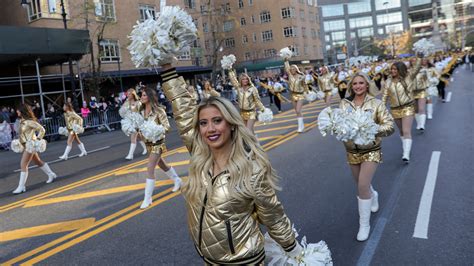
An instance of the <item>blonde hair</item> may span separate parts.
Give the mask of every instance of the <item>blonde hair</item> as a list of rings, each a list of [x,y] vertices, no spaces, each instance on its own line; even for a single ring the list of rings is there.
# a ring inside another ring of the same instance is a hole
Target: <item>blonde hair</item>
[[[367,93],[372,96],[375,96],[377,91],[375,83],[371,80],[369,76],[363,72],[358,72],[352,77],[348,85],[348,90],[351,98],[352,97],[354,96],[354,93],[352,89],[353,80],[357,77],[362,77],[365,81],[367,83],[368,87]]]
[[[139,98],[138,94],[137,94],[135,89],[131,88],[127,90],[127,95],[132,94],[135,101],[139,101],[140,98]]]
[[[291,68],[295,68],[295,69],[298,74],[303,75],[303,73],[301,72],[296,64],[293,64],[289,67]]]
[[[254,86],[254,85],[250,77],[245,73],[241,73],[239,77],[239,82],[241,87],[242,85],[242,80],[245,78],[247,78],[248,82],[248,86],[250,87]]]
[[[221,97],[211,97],[201,102],[194,114],[193,127],[193,141],[189,172],[189,178],[184,182],[182,190],[184,195],[189,203],[197,206],[202,203],[202,199],[205,192],[211,193],[212,189],[211,181],[208,178],[208,185],[206,186],[203,181],[208,174],[208,172],[213,166],[213,156],[209,147],[200,133],[199,116],[201,110],[211,106],[217,108],[232,129],[231,134],[232,147],[226,168],[230,175],[229,184],[229,192],[232,198],[236,198],[251,197],[255,196],[251,178],[254,173],[254,163],[260,170],[260,174],[264,175],[263,179],[271,185],[274,189],[278,189],[278,178],[270,163],[267,155],[254,135],[248,129],[245,125],[238,111],[230,101]]]

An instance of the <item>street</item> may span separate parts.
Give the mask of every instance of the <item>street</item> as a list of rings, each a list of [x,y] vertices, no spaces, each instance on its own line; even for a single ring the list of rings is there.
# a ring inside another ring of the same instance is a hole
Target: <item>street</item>
[[[326,106],[320,101],[304,105],[305,133],[298,134],[295,114],[290,104],[284,104],[284,111],[274,116],[273,123],[256,125],[256,133],[281,179],[279,196],[290,219],[299,233],[313,243],[323,240],[328,244],[335,265],[472,265],[474,261],[474,165],[473,86],[473,73],[460,66],[447,90],[453,94],[449,103],[442,103],[435,98],[434,119],[428,120],[425,132],[420,134],[413,128],[413,145],[410,164],[406,165],[401,160],[402,150],[398,131],[383,140],[383,163],[379,165],[372,184],[379,193],[380,211],[371,217],[371,234],[366,242],[358,242],[355,238],[358,228],[356,188],[346,161],[344,146],[332,136],[322,137],[317,127],[317,115]],[[47,151],[41,156],[59,176],[52,184],[45,184],[47,176],[37,168],[30,169],[26,193],[15,196],[10,192],[18,185],[20,154],[2,151],[0,157],[0,264],[77,265],[202,265],[204,261],[198,256],[188,233],[184,200],[180,193],[171,193],[173,182],[158,168],[152,207],[140,211],[146,172],[146,159],[139,145],[132,161],[125,160],[130,140],[119,130],[98,134],[91,134],[81,137],[90,155],[81,158],[72,156],[66,161],[56,161],[66,146],[65,140],[49,143]],[[181,177],[186,177],[189,157],[173,125],[173,130],[167,135],[165,160],[173,165]],[[70,155],[77,155],[80,151],[75,144]],[[335,95],[333,107],[340,101]]]

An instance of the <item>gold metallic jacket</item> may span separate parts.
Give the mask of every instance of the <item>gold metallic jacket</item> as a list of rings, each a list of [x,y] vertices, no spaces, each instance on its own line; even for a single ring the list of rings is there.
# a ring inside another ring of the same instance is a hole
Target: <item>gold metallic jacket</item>
[[[249,86],[246,91],[241,86],[238,80],[234,69],[230,69],[228,73],[229,73],[229,77],[232,84],[238,95],[238,99],[239,107],[241,111],[256,111],[257,107],[260,111],[264,111],[264,107],[259,96],[258,89],[249,81]]]
[[[192,239],[199,253],[208,264],[256,264],[263,263],[264,255],[264,238],[259,227],[259,223],[266,226],[271,236],[287,251],[291,251],[296,245],[295,238],[290,221],[284,213],[283,208],[276,195],[274,190],[263,177],[264,170],[254,165],[252,180],[255,196],[242,199],[230,198],[228,182],[230,176],[226,171],[213,177],[208,173],[203,173],[202,177],[204,185],[211,186],[209,195],[205,195],[202,200],[202,204],[195,206],[187,202],[188,225]],[[163,81],[163,90],[167,98],[171,102],[176,123],[182,139],[190,152],[192,151],[193,117],[196,105],[186,88],[185,80],[177,74],[173,68],[161,74]]]
[[[22,119],[20,122],[19,131],[19,140],[21,144],[25,145],[26,142],[30,140],[36,140],[41,139],[43,138],[45,134],[45,130],[43,126],[37,122],[33,120],[26,120]]]
[[[142,104],[141,103],[140,101],[136,101],[133,103],[132,103],[127,99],[123,105],[123,107],[132,112],[136,112],[138,113]]]
[[[327,73],[325,74],[320,76],[314,75],[313,76],[316,80],[317,78],[318,85],[321,91],[326,92],[330,92],[335,84],[333,77],[333,74],[329,73]]]
[[[413,92],[416,87],[416,76],[420,69],[420,59],[417,59],[417,62],[415,66],[412,70],[408,72],[407,76],[402,81],[398,81],[394,82],[390,77],[385,84],[383,93],[382,100],[384,104],[386,103],[388,98],[390,98],[390,107],[394,108],[406,106],[412,104],[414,100],[413,96]]]
[[[289,89],[292,93],[301,94],[306,93],[310,90],[309,89],[305,82],[305,76],[300,74],[292,75],[290,71],[291,68],[289,63],[286,59],[284,63],[285,70],[288,76],[288,81]]]
[[[83,126],[83,121],[82,117],[81,117],[73,111],[68,111],[64,113],[64,116],[66,124],[66,128],[70,131],[72,131],[73,127],[74,123],[75,124],[82,126]]]
[[[366,153],[371,151],[380,150],[381,146],[381,137],[386,137],[391,135],[394,131],[394,121],[392,116],[382,101],[379,100],[370,95],[367,94],[362,105],[360,107],[356,107],[353,101],[353,96],[343,99],[340,103],[340,108],[346,112],[350,112],[356,108],[360,108],[365,111],[372,111],[372,116],[376,124],[380,125],[380,127],[374,142],[368,145],[357,145],[351,140],[344,143],[347,152],[354,153]]]
[[[430,69],[422,67],[420,71],[416,76],[416,85],[414,90],[417,91],[419,91],[427,89],[429,87],[428,72],[429,70]]]

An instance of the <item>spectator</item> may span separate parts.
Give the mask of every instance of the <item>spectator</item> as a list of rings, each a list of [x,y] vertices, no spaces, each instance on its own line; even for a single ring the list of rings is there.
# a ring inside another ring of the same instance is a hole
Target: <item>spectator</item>
[[[11,141],[12,141],[12,136],[11,127],[9,123],[2,117],[4,116],[0,116],[0,148],[5,150],[9,150]]]
[[[95,96],[91,96],[91,100],[89,103],[90,111],[92,118],[92,126],[98,126],[99,124],[99,108],[97,102],[97,100]]]
[[[90,112],[91,112],[87,105],[87,104],[84,100],[83,105],[81,109],[81,114],[83,118],[83,119],[87,121],[87,118]]]
[[[3,120],[7,121],[7,123],[11,123],[10,116],[10,114],[7,107],[2,107],[1,113],[0,117],[4,119]]]

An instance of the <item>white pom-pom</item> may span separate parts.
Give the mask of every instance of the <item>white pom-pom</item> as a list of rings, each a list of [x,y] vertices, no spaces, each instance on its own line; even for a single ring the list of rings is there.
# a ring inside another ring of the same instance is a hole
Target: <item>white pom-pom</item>
[[[431,77],[428,79],[430,86],[437,86],[439,83],[439,79],[435,77]]]
[[[45,140],[43,139],[39,140],[30,140],[26,142],[25,149],[28,153],[41,153],[45,151],[47,145]]]
[[[325,95],[325,93],[319,90],[316,92],[317,98],[318,99],[324,99]]]
[[[425,38],[422,38],[413,44],[413,49],[414,51],[419,53],[423,53],[423,55],[428,56],[435,52],[435,46],[433,42],[432,41]]]
[[[126,136],[129,136],[137,132],[136,128],[134,124],[130,119],[126,118],[125,118],[121,120],[121,128],[123,132],[124,132]]]
[[[286,47],[280,50],[280,57],[282,57],[284,59],[288,59],[292,57],[293,56],[293,52],[287,47]]]
[[[332,134],[334,133],[334,129],[336,126],[336,122],[340,119],[341,111],[339,108],[332,109],[331,107],[327,107],[322,110],[318,116],[318,127],[322,135],[325,136],[328,134]]]
[[[367,145],[374,141],[380,127],[373,119],[372,112],[370,111],[365,111],[361,109],[357,109],[356,111],[351,112],[348,116],[349,123],[352,127],[355,133],[352,139],[356,145]]]
[[[62,135],[67,137],[68,135],[69,137],[69,132],[66,127],[59,127],[58,132],[59,135]]]
[[[436,97],[438,96],[438,91],[437,87],[433,86],[429,86],[431,87],[428,87],[427,91],[428,95]]]
[[[308,86],[309,85],[313,84],[314,80],[315,79],[311,76],[313,75],[307,74],[305,76],[305,82]]]
[[[119,115],[123,118],[125,118],[130,111],[129,109],[124,106],[126,105],[122,105],[119,110]]]
[[[313,91],[309,91],[309,92],[305,94],[305,97],[306,101],[311,102],[312,102],[318,99],[318,97],[317,93]]]
[[[270,108],[265,108],[263,112],[259,112],[258,117],[258,121],[262,123],[270,123],[273,119],[273,113]]]
[[[78,134],[82,134],[84,131],[84,129],[82,125],[77,124],[73,124],[72,129],[74,133]]]
[[[16,153],[21,153],[23,152],[25,147],[20,143],[19,139],[15,139],[11,142],[11,146],[10,146],[12,151]]]
[[[228,70],[232,68],[234,63],[236,62],[236,57],[232,54],[225,56],[221,59],[221,64],[222,68]]]
[[[332,87],[331,91],[332,95],[334,95],[338,94],[338,88],[336,87]]]
[[[140,131],[146,140],[150,142],[155,143],[159,140],[163,139],[165,136],[165,129],[162,125],[158,125],[153,121],[145,121],[140,127]]]
[[[136,67],[151,67],[165,63],[170,63],[174,57],[179,56],[188,50],[192,43],[197,38],[197,30],[191,16],[177,6],[165,6],[156,20],[151,16],[145,21],[134,26],[129,38],[131,42],[128,48],[130,52],[132,60]]]

